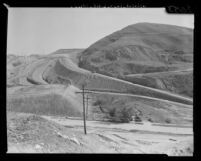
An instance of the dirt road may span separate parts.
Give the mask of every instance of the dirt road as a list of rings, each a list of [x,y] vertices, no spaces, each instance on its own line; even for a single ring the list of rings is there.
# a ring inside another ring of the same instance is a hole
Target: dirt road
[[[137,131],[144,133],[157,133],[169,135],[186,135],[190,136],[193,135],[193,128],[188,126],[186,127],[181,127],[174,125],[170,126],[170,127],[157,125],[153,126],[152,123],[148,122],[144,122],[143,124],[127,123],[123,123],[119,124],[105,122],[99,121],[87,121],[87,126],[89,129],[98,128],[110,130],[125,131],[130,131],[130,132],[134,131],[138,132]],[[80,120],[64,118],[60,117],[42,116],[43,118],[54,121],[62,125],[74,127],[83,127],[83,122],[82,118],[78,119]]]
[[[185,104],[193,104],[193,100],[189,98],[185,97],[175,94],[158,89],[156,89],[149,87],[131,83],[130,82],[115,78],[100,74],[96,73],[92,73],[89,71],[78,67],[68,54],[65,56],[51,56],[47,58],[43,58],[34,61],[29,65],[22,71],[23,75],[23,77],[19,78],[19,80],[20,84],[25,85],[32,85],[32,83],[27,80],[31,79],[39,84],[47,84],[47,83],[43,78],[43,74],[47,68],[53,61],[57,61],[57,60],[66,68],[76,72],[88,75],[92,75],[110,80],[121,83],[126,84],[134,89],[136,88],[136,91],[140,90],[141,92],[140,93],[145,93],[143,94],[139,94],[137,93],[132,95],[136,96],[134,97],[140,96],[138,97],[143,97],[151,99],[151,98],[156,100],[159,99],[159,100],[172,101]],[[148,95],[147,94],[147,93],[152,93]],[[148,96],[151,95],[153,96]]]

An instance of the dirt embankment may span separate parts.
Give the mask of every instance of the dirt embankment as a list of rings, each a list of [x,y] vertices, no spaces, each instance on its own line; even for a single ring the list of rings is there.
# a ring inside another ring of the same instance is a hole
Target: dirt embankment
[[[187,140],[183,138],[176,137],[163,135],[158,135],[156,140],[155,136],[150,137],[151,134],[147,135],[143,134],[127,133],[119,131],[112,129],[105,131],[104,127],[101,131],[101,128],[92,130],[88,129],[88,134],[84,136],[83,129],[75,126],[65,126],[45,118],[35,115],[20,113],[8,112],[7,115],[8,145],[8,153],[138,153],[136,154],[143,153],[160,153],[158,154],[164,153],[170,155],[192,156],[193,152],[192,139]]]
[[[107,141],[102,139],[100,135],[92,134],[84,135],[83,133],[76,130],[72,130],[71,128],[65,127],[51,121],[42,118],[36,115],[25,114],[21,113],[11,113],[9,112],[7,117],[8,119],[7,123],[8,137],[8,153],[115,153],[116,151],[112,144],[107,142]]]

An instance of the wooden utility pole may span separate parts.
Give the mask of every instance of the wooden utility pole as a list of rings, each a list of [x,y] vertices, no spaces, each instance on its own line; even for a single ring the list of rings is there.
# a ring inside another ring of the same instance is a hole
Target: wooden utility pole
[[[87,134],[86,129],[86,120],[85,113],[86,115],[85,104],[85,93],[93,93],[88,91],[85,92],[85,84],[82,84],[82,92],[75,92],[75,93],[84,95],[83,96],[83,115],[84,129],[84,133]],[[87,102],[87,108],[88,108],[88,100]],[[89,99],[89,98],[88,97],[88,99]],[[88,109],[87,109],[87,110],[88,110]]]
[[[86,129],[86,123],[85,110],[85,98],[84,93],[85,95],[84,87],[86,86],[82,85],[82,89],[83,99],[83,114],[84,128],[84,133],[87,134]]]
[[[86,99],[87,101],[86,114],[86,118],[88,118],[88,101],[90,98],[88,96],[88,94]]]

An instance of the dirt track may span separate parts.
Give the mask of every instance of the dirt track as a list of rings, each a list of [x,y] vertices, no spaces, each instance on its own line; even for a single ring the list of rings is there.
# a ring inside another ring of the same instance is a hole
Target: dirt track
[[[87,127],[90,129],[94,128],[109,129],[106,131],[110,130],[114,130],[130,131],[139,131],[139,133],[158,133],[166,135],[184,135],[189,136],[193,135],[193,131],[192,126],[182,127],[172,125],[172,128],[171,126],[167,127],[163,126],[160,126],[160,124],[152,125],[153,124],[149,122],[145,122],[142,124],[129,123],[119,124],[105,122],[97,121],[87,121]],[[46,120],[47,119],[54,121],[58,123],[66,126],[79,127],[83,128],[83,121],[81,117],[79,120],[59,117],[43,116]]]
[[[132,83],[103,75],[91,72],[84,69],[79,68],[71,59],[70,55],[65,55],[58,56],[50,56],[34,61],[25,67],[20,73],[19,80],[21,85],[24,86],[18,87],[8,88],[8,96],[14,97],[35,96],[46,94],[52,92],[57,93],[62,95],[72,103],[75,107],[80,108],[82,105],[82,100],[80,96],[75,92],[81,92],[78,88],[72,85],[67,86],[58,84],[56,85],[46,83],[43,78],[43,74],[46,70],[54,61],[58,61],[66,68],[79,73],[88,75],[94,75],[103,78],[115,81],[120,82],[134,86],[140,89],[146,89],[159,94],[159,97],[151,97],[144,95],[139,95],[126,93],[107,91],[101,91],[89,89],[90,92],[95,93],[112,95],[123,96],[135,97],[144,99],[148,99],[165,102],[172,104],[178,105],[180,107],[188,109],[192,109],[192,99],[191,99],[167,92],[160,90],[144,86],[132,84]],[[193,130],[191,126],[185,127],[180,127],[176,125],[168,127],[161,125],[159,126],[150,124],[145,122],[144,125],[132,124],[134,123],[126,124],[114,124],[97,121],[87,121],[87,130],[89,134],[98,136],[104,140],[108,142],[108,140],[112,142],[117,143],[116,149],[110,152],[143,153],[167,153],[171,155],[174,153],[167,151],[170,149],[174,149],[170,147],[178,143],[181,148],[186,140],[190,140],[192,143],[193,134]],[[65,126],[77,131],[83,132],[83,122],[80,120],[75,120],[57,117],[42,116],[48,120],[53,121],[63,126]],[[187,103],[181,103],[173,101],[160,98],[160,94],[168,95],[169,96],[186,101]],[[41,85],[38,85],[27,80],[29,78]],[[120,145],[121,150],[117,150]],[[106,152],[103,149],[102,152]],[[178,149],[178,146],[175,148]],[[14,151],[17,149],[13,149]]]
[[[132,74],[125,75],[130,77],[131,75],[131,77],[140,76],[151,76],[161,74],[177,73],[184,72],[193,71],[193,68],[189,68],[187,69],[172,71],[161,72],[147,73],[133,74]]]
[[[84,69],[79,68],[71,59],[70,55],[60,56],[54,56],[54,55],[47,58],[44,58],[37,60],[34,61],[29,65],[22,71],[19,73],[23,73],[23,77],[20,77],[19,80],[20,84],[23,85],[42,84],[48,84],[43,78],[43,74],[49,65],[51,65],[54,61],[58,61],[66,68],[79,73],[88,75],[89,76],[91,75],[95,77],[98,77],[110,80],[113,80],[120,83],[122,82],[124,84],[129,85],[135,89],[136,87],[136,90],[140,90],[140,93],[143,93],[144,90],[144,95],[142,94],[133,94],[135,93],[131,94],[136,97],[142,97],[150,99],[165,101],[173,101],[173,102],[192,105],[193,104],[193,100],[192,99],[168,92],[161,90],[148,87],[136,84],[130,83],[130,82],[111,77],[96,73],[91,74],[91,72]],[[146,94],[150,92],[151,92],[151,96]],[[187,70],[191,70],[193,69],[189,69]],[[128,93],[129,95],[132,93]],[[121,94],[121,92],[118,93]],[[163,99],[166,98],[166,100]],[[178,71],[173,71],[176,72]],[[110,93],[111,94],[112,90]]]

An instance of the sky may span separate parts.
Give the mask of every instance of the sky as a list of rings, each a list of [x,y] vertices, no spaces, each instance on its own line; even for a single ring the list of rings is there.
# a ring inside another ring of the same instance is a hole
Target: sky
[[[129,25],[141,22],[146,22],[166,24],[181,26],[192,28],[194,28],[194,14],[167,14],[164,8],[8,8],[8,22],[7,45],[7,53],[19,55],[42,54],[48,54],[59,49],[78,48],[86,48],[100,39],[108,35]]]

